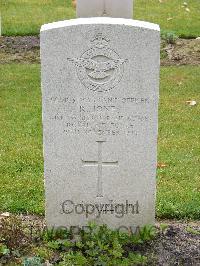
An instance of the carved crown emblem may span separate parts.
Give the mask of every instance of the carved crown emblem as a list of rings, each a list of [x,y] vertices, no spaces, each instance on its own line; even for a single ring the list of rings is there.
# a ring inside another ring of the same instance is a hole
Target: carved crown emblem
[[[100,49],[105,47],[109,44],[110,40],[104,36],[103,35],[102,33],[97,33],[93,39],[91,40],[91,44],[92,43],[94,47],[100,48]]]

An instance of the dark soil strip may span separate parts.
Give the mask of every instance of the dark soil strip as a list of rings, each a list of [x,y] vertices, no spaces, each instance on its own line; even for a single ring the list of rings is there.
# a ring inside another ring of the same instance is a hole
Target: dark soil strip
[[[164,42],[162,42],[161,47],[161,58],[164,57],[161,61],[161,65],[167,65],[165,66],[174,65],[199,65],[200,63],[200,39],[193,39],[189,40],[183,39],[178,39],[175,44],[167,44]]]
[[[200,222],[192,223],[183,223],[176,221],[171,222],[169,221],[163,222],[168,224],[168,228],[164,232],[159,234],[157,240],[153,241],[149,249],[151,254],[155,254],[158,260],[158,265],[162,266],[165,265],[171,265],[200,266]],[[158,223],[157,226],[159,227],[161,223]]]
[[[10,63],[14,62],[23,63],[40,63],[40,57],[39,48],[40,50],[39,37],[37,36],[19,36],[15,37],[0,37],[0,64]],[[200,39],[193,39],[189,40],[183,39],[178,39],[175,44],[169,44],[164,41],[161,42],[161,66],[180,65],[200,65]]]
[[[19,36],[15,37],[0,37],[0,62],[1,64],[10,63],[40,63],[40,44],[39,37],[37,36],[26,36],[20,37],[22,36]]]

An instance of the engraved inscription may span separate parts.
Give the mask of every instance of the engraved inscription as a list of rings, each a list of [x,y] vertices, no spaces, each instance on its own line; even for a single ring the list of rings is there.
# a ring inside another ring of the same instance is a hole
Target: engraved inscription
[[[120,135],[133,136],[138,136],[138,129],[146,125],[150,120],[148,109],[149,104],[153,102],[149,98],[127,97],[129,98],[107,97],[79,97],[81,98],[51,96],[49,100],[55,106],[51,109],[54,110],[50,119],[62,124],[63,133],[67,135],[76,135],[83,134],[81,135],[110,136],[116,136]],[[142,109],[142,111],[138,111]]]
[[[103,197],[103,185],[102,174],[103,166],[118,166],[118,161],[110,161],[104,162],[102,158],[102,151],[103,143],[105,143],[105,141],[97,141],[98,145],[98,161],[86,161],[82,160],[84,166],[98,166],[98,174],[97,191],[97,197]]]
[[[68,60],[72,62],[76,67],[78,77],[83,85],[90,90],[97,92],[103,92],[108,91],[112,89],[119,83],[122,78],[124,70],[124,64],[128,59],[121,59],[119,55],[115,51],[108,47],[109,39],[104,37],[102,33],[98,33],[91,42],[92,42],[92,48],[83,53],[80,58],[68,58]]]

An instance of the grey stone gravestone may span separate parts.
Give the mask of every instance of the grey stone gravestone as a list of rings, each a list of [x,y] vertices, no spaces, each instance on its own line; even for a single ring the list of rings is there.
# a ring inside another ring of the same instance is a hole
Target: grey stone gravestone
[[[119,18],[133,18],[133,0],[77,0],[77,10],[76,8],[77,17],[99,17],[103,16]]]
[[[83,18],[49,24],[42,26],[41,33],[42,92],[43,102],[44,157],[45,173],[46,201],[46,218],[49,226],[86,226],[89,220],[102,224],[106,224],[113,228],[130,227],[135,227],[154,223],[155,213],[155,186],[157,151],[157,145],[159,70],[159,45],[160,41],[159,26],[154,24],[126,19],[106,18]]]

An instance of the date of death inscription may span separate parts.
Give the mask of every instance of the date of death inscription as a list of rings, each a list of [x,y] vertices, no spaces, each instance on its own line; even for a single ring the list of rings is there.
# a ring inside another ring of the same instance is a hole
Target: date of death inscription
[[[123,134],[128,135],[133,135],[137,136],[143,127],[144,128],[148,125],[151,119],[149,113],[150,105],[152,105],[152,101],[148,98],[130,97],[126,98],[108,97],[98,97],[94,98],[90,97],[69,97],[51,96],[48,100],[49,111],[50,119],[54,121],[53,125],[55,126],[55,123],[59,123],[63,129],[63,133],[69,135],[88,135],[111,136],[115,136]]]

